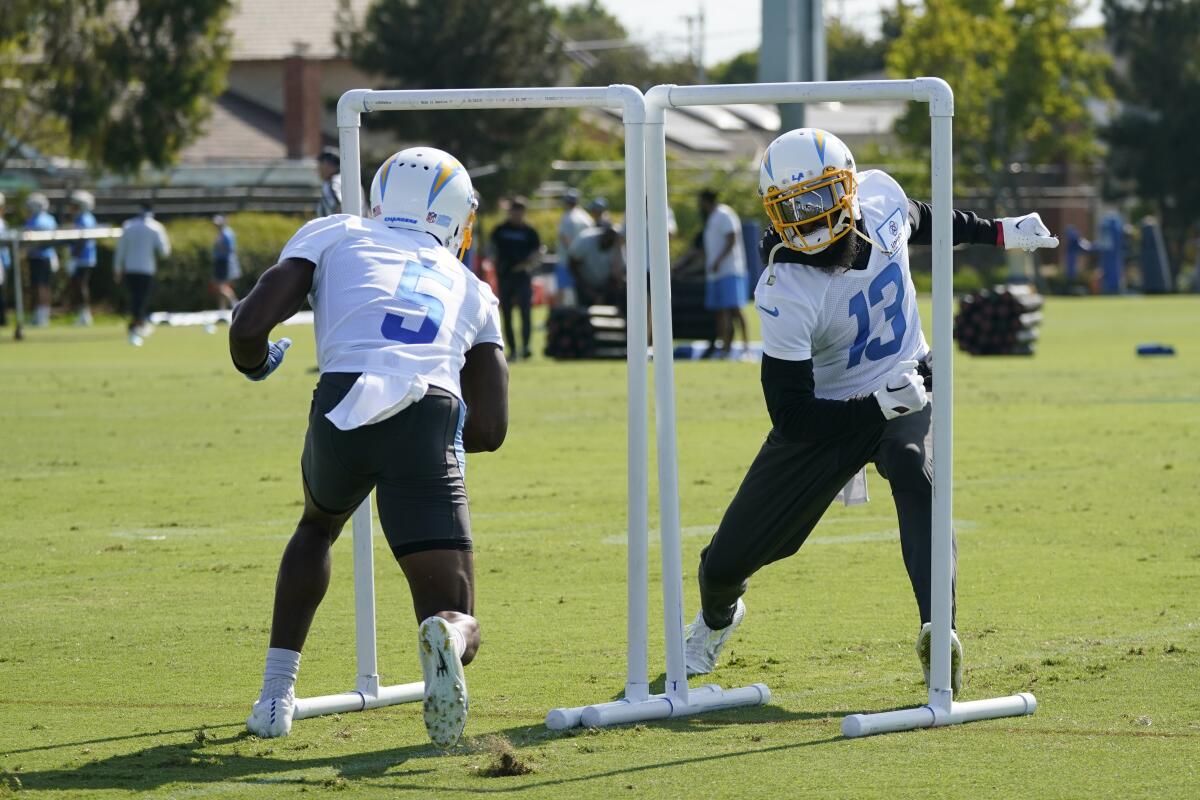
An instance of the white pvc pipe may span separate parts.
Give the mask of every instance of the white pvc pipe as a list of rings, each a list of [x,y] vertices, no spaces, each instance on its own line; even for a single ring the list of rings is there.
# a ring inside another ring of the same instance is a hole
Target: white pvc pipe
[[[354,712],[417,701],[423,699],[424,685],[421,681],[397,686],[380,687],[377,695],[366,694],[356,691],[308,698],[296,699],[294,719],[296,720],[331,714]]]
[[[357,669],[356,689],[367,694],[377,694],[379,690],[379,677],[377,672],[376,621],[373,556],[373,527],[369,495],[353,513],[353,556]]]
[[[0,240],[6,240],[23,242],[68,241],[120,238],[123,232],[122,228],[111,228],[69,229],[44,230],[13,230],[0,233]]]
[[[952,94],[943,80],[935,78],[917,78],[905,80],[836,81],[801,83],[771,83],[688,86],[664,85],[652,88],[647,94],[648,101],[657,95],[656,102],[667,106],[714,105],[757,103],[767,104],[778,103],[848,102],[894,100],[929,102],[940,113],[948,108],[952,109]]]
[[[645,124],[639,119],[625,122],[625,158],[627,285],[627,497],[628,505],[627,528],[627,677],[625,697],[634,702],[649,697],[648,660],[648,497],[648,375],[646,255]]]
[[[371,502],[369,495],[353,513],[352,518],[357,673],[356,687],[359,693],[375,695],[380,689],[377,671],[377,656]],[[356,112],[343,119],[339,116],[340,171],[342,178],[342,209],[344,213],[362,216],[363,212],[360,185],[361,166],[360,151],[360,116]]]
[[[684,614],[682,590],[682,547],[679,515],[675,388],[673,362],[670,266],[667,230],[667,184],[664,117],[662,104],[654,99],[662,87],[655,87],[647,97],[646,150],[647,177],[648,229],[653,332],[656,352],[654,358],[656,430],[658,465],[664,632],[666,660],[666,694],[681,703],[687,703],[688,691],[683,648],[684,632]]]
[[[770,690],[762,683],[749,686],[726,690],[712,684],[693,689],[682,699],[664,694],[650,696],[642,701],[620,700],[572,709],[556,709],[547,716],[546,725],[552,730],[563,730],[581,725],[585,727],[599,727],[680,717],[707,712],[767,704],[771,698]]]
[[[356,89],[345,92],[338,102],[337,115],[339,128],[346,125],[353,116],[362,112],[386,110],[440,110],[463,109],[605,107],[622,110],[626,121],[641,121],[642,95],[635,87],[624,85],[614,85],[606,87],[550,87],[420,90],[376,90]]]
[[[916,708],[870,714],[856,714],[845,717],[841,725],[842,735],[851,738],[930,727],[958,724],[975,721],[1033,714],[1037,706],[1036,698],[1030,693],[1021,693],[1016,695],[952,704],[948,712],[938,712],[929,705]]]
[[[953,346],[952,159],[952,116],[945,114],[931,116],[932,181],[933,329],[933,350],[938,356],[934,378],[933,437],[933,490],[931,568],[932,629],[929,701],[936,709],[947,709],[952,701],[950,637],[951,633],[953,555],[952,544],[953,440]]]

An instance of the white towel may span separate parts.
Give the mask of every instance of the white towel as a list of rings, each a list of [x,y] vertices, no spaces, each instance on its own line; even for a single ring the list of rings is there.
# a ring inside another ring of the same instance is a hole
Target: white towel
[[[424,397],[429,386],[421,376],[405,376],[385,375],[363,372],[339,404],[326,414],[326,418],[340,430],[352,430],[363,426],[381,422],[397,414]]]
[[[865,466],[851,478],[835,498],[843,501],[845,506],[865,504],[869,501],[867,480]]]

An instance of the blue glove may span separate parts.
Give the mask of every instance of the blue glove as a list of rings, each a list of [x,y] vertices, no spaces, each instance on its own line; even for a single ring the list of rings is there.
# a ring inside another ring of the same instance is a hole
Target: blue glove
[[[264,380],[278,368],[284,359],[286,352],[292,344],[292,339],[284,337],[276,342],[268,342],[268,354],[262,366],[253,373],[245,373],[247,378],[253,381],[259,381]]]

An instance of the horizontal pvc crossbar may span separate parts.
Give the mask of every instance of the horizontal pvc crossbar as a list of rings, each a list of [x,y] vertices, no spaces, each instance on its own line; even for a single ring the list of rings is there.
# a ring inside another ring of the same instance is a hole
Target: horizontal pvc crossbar
[[[381,687],[376,695],[357,691],[299,699],[295,703],[295,711],[293,719],[297,720],[330,714],[354,712],[411,702],[423,699],[424,686],[423,682]]]
[[[624,110],[625,122],[642,122],[643,96],[636,88],[624,84],[605,87],[551,87],[421,90],[371,90],[361,89],[348,91],[339,99],[337,117],[339,127],[356,124],[359,113],[391,110],[423,110],[604,107]]]
[[[92,229],[38,230],[10,230],[0,233],[0,241],[21,242],[42,242],[73,241],[93,239],[104,239],[119,238],[123,232],[123,228],[90,228]]]
[[[925,102],[930,104],[930,114],[936,116],[953,116],[953,93],[948,84],[939,78],[923,77],[914,79],[795,83],[768,83],[688,86],[665,85],[654,87],[647,95],[648,105],[683,106],[740,104],[749,103],[792,103],[882,101],[889,100]]]

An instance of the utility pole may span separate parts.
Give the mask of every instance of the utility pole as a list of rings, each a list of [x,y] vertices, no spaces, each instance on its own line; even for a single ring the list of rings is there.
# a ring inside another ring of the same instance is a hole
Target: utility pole
[[[759,62],[759,81],[766,82],[822,81],[826,79],[826,59],[823,0],[762,0],[762,43]],[[789,130],[805,126],[805,113],[803,104],[780,105],[782,129]]]

